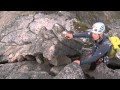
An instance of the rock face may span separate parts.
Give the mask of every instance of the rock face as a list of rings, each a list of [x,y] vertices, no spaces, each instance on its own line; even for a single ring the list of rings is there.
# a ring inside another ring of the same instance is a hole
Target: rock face
[[[61,65],[63,66],[55,66],[50,69],[50,74],[51,72],[54,76],[58,74],[66,65]]]
[[[73,55],[77,53],[79,53],[79,51],[81,48],[81,43],[74,40],[68,40],[63,37],[62,32],[66,30],[63,26],[65,25],[67,27],[66,23],[65,23],[68,17],[69,16],[61,16],[52,14],[48,16],[40,13],[38,13],[38,14],[26,16],[21,16],[16,19],[15,22],[11,24],[11,26],[6,27],[6,30],[2,30],[1,37],[1,44],[0,48],[1,48],[0,54],[4,56],[11,62],[12,62],[18,58],[21,55],[25,56],[26,55],[33,55],[36,53],[42,53],[44,57],[48,59],[49,60],[53,60],[51,59],[56,58],[59,56]],[[61,25],[59,24],[55,24],[57,23],[61,23]],[[56,20],[58,19],[58,16],[60,20]],[[71,25],[71,23],[67,24],[70,25]],[[71,20],[72,23],[72,19],[68,19]],[[53,15],[55,16],[53,17],[52,15]],[[61,20],[62,22],[62,23],[60,22]],[[74,47],[75,46],[77,47]]]
[[[41,66],[36,62],[34,61],[25,61],[23,62],[11,63],[3,65],[2,63],[0,66],[0,78],[3,79],[50,79],[53,77],[46,72],[47,71],[42,70]]]
[[[55,66],[66,65],[70,63],[71,63],[71,59],[66,56],[62,57],[58,56],[59,57],[53,58],[54,59],[50,60],[50,63],[54,65]]]
[[[10,12],[6,11],[1,11],[0,14],[0,27],[1,25],[0,29],[2,29],[6,26],[13,22],[17,16],[18,17],[20,14],[19,10],[18,12],[14,11],[8,11]],[[0,30],[0,32],[1,32],[1,31]]]
[[[73,63],[70,64],[64,67],[64,69],[59,72],[57,76],[54,77],[54,79],[85,79],[83,72],[80,66],[77,64],[73,62]]]
[[[102,63],[98,66],[97,67],[94,71],[90,71],[86,73],[92,78],[97,79],[120,79],[120,74],[119,70],[113,70],[107,67],[105,64]]]

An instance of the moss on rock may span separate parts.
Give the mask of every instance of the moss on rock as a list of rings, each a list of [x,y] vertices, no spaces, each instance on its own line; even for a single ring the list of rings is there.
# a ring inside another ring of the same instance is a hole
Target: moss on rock
[[[87,23],[86,25],[85,23],[78,21],[73,21],[74,30],[75,29],[79,31],[86,31],[84,30],[88,29]]]

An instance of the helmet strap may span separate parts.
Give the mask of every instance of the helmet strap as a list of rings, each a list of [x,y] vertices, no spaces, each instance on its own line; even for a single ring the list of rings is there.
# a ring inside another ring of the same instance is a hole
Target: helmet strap
[[[99,35],[99,39],[97,40],[101,39],[100,34],[97,35]]]

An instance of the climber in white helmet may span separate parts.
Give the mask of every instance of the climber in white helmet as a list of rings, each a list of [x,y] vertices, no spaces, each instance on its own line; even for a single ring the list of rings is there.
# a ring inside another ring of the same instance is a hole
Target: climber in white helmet
[[[109,53],[110,50],[112,45],[110,41],[109,41],[107,36],[106,36],[104,32],[105,32],[105,27],[104,23],[100,22],[95,22],[97,23],[93,24],[91,31],[83,32],[76,34],[72,34],[66,33],[65,35],[68,39],[77,38],[83,37],[88,38],[89,38],[93,39],[94,43],[92,50],[92,52],[90,56],[84,60],[75,60],[73,61],[79,64],[79,65],[86,64],[91,64],[90,68],[88,69],[93,70],[94,70],[98,64],[100,64],[102,62],[106,63],[107,65],[109,60],[107,60],[107,57],[106,59],[108,53]]]

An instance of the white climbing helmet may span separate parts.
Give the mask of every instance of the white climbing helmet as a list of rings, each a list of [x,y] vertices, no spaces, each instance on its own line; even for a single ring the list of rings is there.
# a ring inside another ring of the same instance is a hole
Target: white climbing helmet
[[[105,32],[105,27],[104,23],[100,22],[98,22],[94,24],[93,24],[91,33],[92,32],[98,34],[100,34],[104,32]]]

